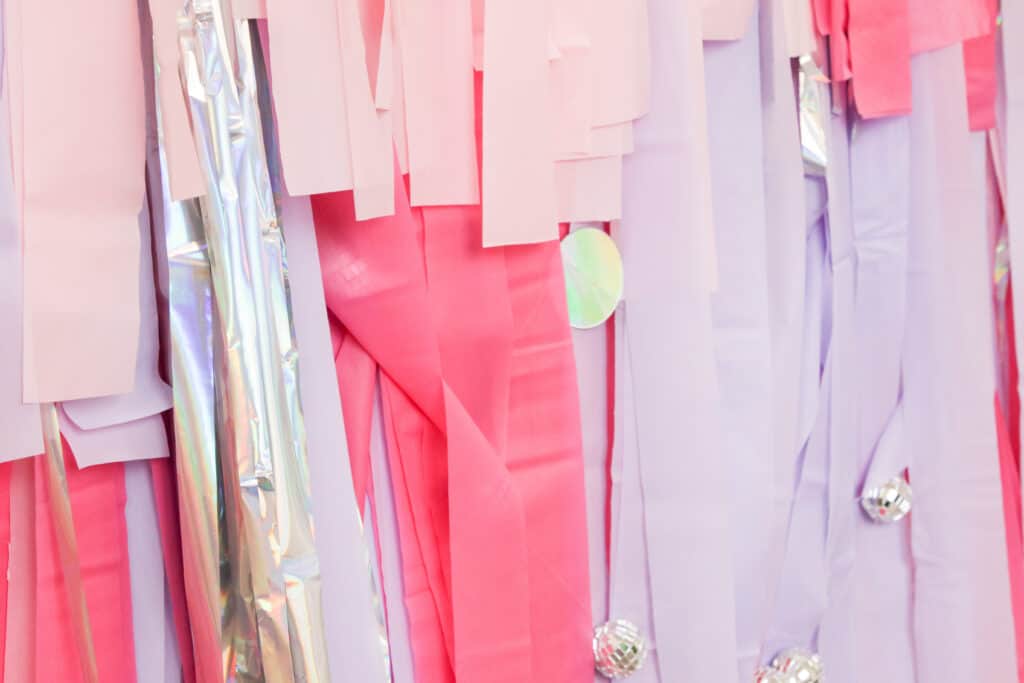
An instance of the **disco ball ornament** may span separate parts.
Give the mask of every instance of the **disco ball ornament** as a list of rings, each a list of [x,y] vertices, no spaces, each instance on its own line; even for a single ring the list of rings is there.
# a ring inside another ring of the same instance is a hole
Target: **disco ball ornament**
[[[897,522],[903,518],[910,512],[912,504],[912,491],[910,486],[903,476],[896,476],[879,486],[869,488],[864,493],[861,499],[861,504],[864,510],[873,521],[881,523]]]
[[[595,629],[593,644],[596,670],[602,675],[611,679],[620,679],[628,677],[642,668],[647,656],[647,644],[637,627],[629,621],[617,619],[602,625]]]
[[[819,655],[800,648],[791,648],[780,653],[772,660],[772,667],[782,676],[779,680],[783,683],[824,683],[824,667]]]
[[[787,683],[787,682],[783,674],[771,667],[767,666],[761,666],[754,672],[753,683]]]

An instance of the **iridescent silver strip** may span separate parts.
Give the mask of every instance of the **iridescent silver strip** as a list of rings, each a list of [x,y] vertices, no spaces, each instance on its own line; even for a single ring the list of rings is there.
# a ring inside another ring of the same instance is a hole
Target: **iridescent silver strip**
[[[820,177],[824,176],[828,161],[825,134],[825,118],[830,109],[827,100],[827,79],[818,67],[811,55],[804,55],[799,58],[798,80],[799,90],[799,119],[802,154],[805,174]]]
[[[45,451],[44,456],[49,505],[69,608],[72,631],[84,681],[88,683],[99,683],[98,672],[88,610],[81,574],[81,565],[73,519],[64,459],[64,453],[56,405],[52,403],[42,403],[40,407],[41,424]]]
[[[220,315],[218,378],[222,378],[222,422],[225,427],[221,461],[229,540],[237,529],[239,554],[231,553],[242,576],[249,573],[259,646],[258,667],[254,657],[237,657],[236,676],[278,682],[329,680],[320,606],[320,572],[314,544],[303,421],[297,393],[297,356],[291,324],[285,254],[266,165],[256,93],[250,22],[233,21],[229,1],[197,0],[186,5],[187,26],[194,39],[182,41],[186,85],[199,157],[207,179],[207,194],[202,203],[213,282],[213,296]]]

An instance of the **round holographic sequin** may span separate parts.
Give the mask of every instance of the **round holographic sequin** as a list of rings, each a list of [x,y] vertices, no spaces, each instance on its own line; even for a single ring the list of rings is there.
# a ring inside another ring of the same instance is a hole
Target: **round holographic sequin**
[[[570,325],[578,329],[587,329],[599,326],[613,314],[623,294],[623,266],[621,256],[613,240],[601,229],[589,227],[574,230],[561,241],[561,253],[565,280]]]
[[[621,679],[629,676],[642,668],[647,656],[646,642],[636,626],[627,620],[617,619],[596,627],[593,642],[593,647],[596,669],[602,675],[611,679]]]
[[[912,491],[910,485],[903,476],[897,475],[879,486],[865,490],[861,499],[862,508],[873,521],[881,523],[889,523],[896,522],[902,519],[910,512],[912,505]]]
[[[785,683],[824,683],[824,666],[819,655],[800,648],[791,648],[780,653],[772,660],[772,668],[781,675],[780,682]]]

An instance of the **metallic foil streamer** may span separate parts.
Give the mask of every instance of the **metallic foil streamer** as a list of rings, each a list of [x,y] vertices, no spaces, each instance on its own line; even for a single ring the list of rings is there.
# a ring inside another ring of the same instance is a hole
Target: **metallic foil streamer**
[[[566,287],[570,325],[578,329],[587,329],[601,325],[612,315],[623,294],[623,266],[621,256],[615,243],[602,229],[585,227],[573,231],[561,241],[561,251]]]
[[[171,344],[171,370],[174,407],[174,436],[180,521],[184,547],[183,558],[190,621],[197,640],[196,657],[204,683],[218,671],[217,678],[225,680],[223,663],[213,665],[209,654],[203,648],[222,641],[222,604],[236,605],[239,599],[221,594],[221,567],[226,535],[220,530],[224,519],[222,497],[219,492],[218,435],[214,362],[214,349],[218,319],[212,296],[212,283],[202,217],[197,200],[171,201],[167,179],[165,154],[160,153],[160,174],[151,173],[150,198],[155,206],[157,197],[162,197],[162,211],[154,210],[155,224],[163,234],[168,264],[169,333]],[[257,644],[253,635],[252,648],[255,653]]]
[[[81,567],[76,534],[73,522],[57,408],[54,403],[42,403],[40,407],[41,422],[44,441],[46,466],[45,470],[50,512],[57,538],[57,545],[71,618],[71,625],[83,677],[87,683],[98,683],[99,679],[88,611],[81,573]]]
[[[828,160],[825,131],[825,118],[829,110],[826,85],[828,81],[810,55],[804,55],[799,58],[798,80],[799,84],[799,116],[801,145],[805,174],[815,176],[824,176]]]
[[[298,396],[297,357],[289,307],[286,262],[264,150],[257,99],[252,29],[249,22],[233,20],[230,1],[197,0],[186,3],[181,35],[186,85],[199,158],[207,181],[207,194],[201,203],[211,269],[213,298],[219,315],[216,373],[219,421],[225,427],[219,448],[228,553],[228,588],[241,586],[239,610],[224,606],[225,642],[231,633],[238,647],[225,649],[226,678],[280,682],[329,680],[320,606],[320,574],[314,543],[303,421]],[[245,611],[255,618],[257,649],[251,647]]]

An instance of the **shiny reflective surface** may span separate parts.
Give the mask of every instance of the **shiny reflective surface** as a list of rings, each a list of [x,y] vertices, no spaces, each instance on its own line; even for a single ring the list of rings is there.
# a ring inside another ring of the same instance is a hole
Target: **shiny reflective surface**
[[[636,626],[629,621],[617,619],[596,628],[593,643],[596,670],[603,676],[613,679],[626,678],[642,668],[647,656],[646,642]]]
[[[65,590],[68,598],[69,617],[79,659],[83,680],[87,683],[99,683],[99,679],[88,608],[82,578],[82,570],[73,518],[65,466],[65,458],[56,404],[43,402],[40,406],[41,423],[45,452],[45,475],[49,508],[55,534]]]
[[[862,508],[873,521],[881,523],[889,523],[896,522],[902,519],[910,512],[912,505],[912,489],[903,476],[896,476],[880,485],[866,489],[861,499]]]
[[[200,163],[204,171],[207,193],[201,204],[211,276],[213,305],[219,316],[214,331],[216,417],[223,430],[217,442],[223,509],[221,587],[224,602],[221,639],[225,679],[312,682],[329,680],[320,604],[320,571],[314,544],[303,419],[298,396],[298,355],[293,336],[288,296],[287,265],[263,144],[257,98],[254,43],[250,22],[232,20],[230,1],[198,0],[186,5],[186,15],[180,23],[185,82]]]
[[[814,176],[824,176],[828,161],[825,131],[825,118],[829,110],[827,100],[827,80],[810,55],[802,55],[799,60],[798,82],[799,86],[799,116],[801,147],[805,173]]]
[[[573,231],[561,241],[561,250],[570,324],[577,329],[593,328],[605,322],[613,313],[623,294],[623,268],[621,256],[613,240],[603,230],[592,227],[584,227]]]
[[[763,666],[755,670],[753,677],[753,683],[786,683],[784,675],[772,667]]]
[[[781,676],[779,683],[824,683],[824,666],[819,655],[800,648],[791,648],[780,653],[772,660],[772,666]]]

